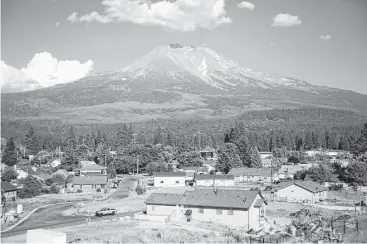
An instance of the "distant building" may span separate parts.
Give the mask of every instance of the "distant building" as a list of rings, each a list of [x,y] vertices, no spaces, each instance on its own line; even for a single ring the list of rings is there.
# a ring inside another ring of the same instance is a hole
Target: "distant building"
[[[333,185],[342,185],[344,189],[345,188],[349,185],[343,181],[342,182],[339,178],[339,175],[337,174],[331,174],[330,178],[325,181],[324,185],[325,187],[329,187]]]
[[[296,172],[301,171],[306,169],[308,168],[303,167],[300,165],[282,165],[278,172],[279,179],[289,179],[287,178],[293,179]]]
[[[185,172],[157,172],[153,174],[154,187],[176,187],[185,186],[185,179],[186,175]]]
[[[58,170],[51,175],[53,177],[57,175],[59,175],[63,177],[65,180],[69,175],[73,175],[72,174],[64,169],[60,169]]]
[[[17,187],[6,181],[2,181],[1,184],[1,190],[4,192],[4,196],[6,197],[6,200],[12,200],[13,198],[16,199],[17,195]]]
[[[194,179],[195,183],[195,186],[215,186],[213,187],[222,186],[234,186],[234,176],[232,175],[216,175],[212,174],[214,175],[195,175]]]
[[[261,159],[269,158],[273,157],[273,153],[271,152],[259,152],[261,157]]]
[[[248,168],[242,167],[240,168],[232,168],[229,172],[228,174],[230,174],[234,175],[235,181],[236,182],[245,182],[264,183],[271,183],[272,179],[274,181],[273,182],[278,180],[278,175],[275,171],[274,169],[268,168]]]
[[[102,192],[108,188],[106,188],[108,180],[107,175],[89,175],[87,176],[74,176],[72,187],[73,191],[76,192],[80,188],[83,192],[87,191],[88,192],[92,192],[97,191],[98,187]]]
[[[216,161],[217,159],[217,155],[214,149],[208,147],[203,150],[202,150],[199,152],[201,157],[206,160],[212,160]]]
[[[63,161],[59,158],[53,158],[49,160],[47,164],[54,168],[60,166],[62,162]]]
[[[19,169],[15,169],[15,170],[18,174],[17,179],[22,179],[26,178],[29,174],[23,170]]]
[[[261,162],[263,168],[268,168],[272,167],[273,162],[273,158],[263,158],[262,157]]]
[[[80,161],[81,166],[83,166],[79,169],[80,175],[80,176],[91,175],[106,175],[107,173],[107,167],[104,167],[97,164],[93,161]]]
[[[326,199],[327,195],[327,188],[319,183],[311,181],[293,181],[291,182],[282,182],[275,188],[273,192],[273,196],[274,200],[280,201],[301,202],[307,202],[314,203]]]

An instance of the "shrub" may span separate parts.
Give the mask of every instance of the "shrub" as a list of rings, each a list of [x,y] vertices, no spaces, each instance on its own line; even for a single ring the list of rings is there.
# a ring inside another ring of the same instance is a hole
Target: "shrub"
[[[7,167],[6,167],[2,173],[2,176],[1,177],[3,181],[7,181],[10,182],[12,180],[17,179],[18,174],[13,168]]]
[[[343,189],[343,185],[341,184],[335,184],[337,185],[333,185],[329,186],[329,190],[334,191],[338,191],[342,189]]]
[[[51,191],[50,187],[43,187],[42,189],[42,193],[45,194],[50,194],[51,192]]]
[[[97,190],[97,192],[101,192],[101,188],[97,188],[96,192]]]
[[[78,189],[77,192],[78,193],[82,193],[83,192],[82,189]]]
[[[55,183],[54,182],[51,186],[50,190],[52,191],[50,192],[56,194],[60,192],[60,187]]]
[[[27,198],[34,197],[41,194],[42,189],[42,185],[40,181],[38,181],[35,177],[31,176],[27,176],[26,178],[22,180],[22,182],[24,185],[22,189],[18,192],[18,196],[21,198]]]
[[[135,190],[138,195],[141,195],[145,193],[146,191],[146,189],[141,187],[142,186],[138,185]]]

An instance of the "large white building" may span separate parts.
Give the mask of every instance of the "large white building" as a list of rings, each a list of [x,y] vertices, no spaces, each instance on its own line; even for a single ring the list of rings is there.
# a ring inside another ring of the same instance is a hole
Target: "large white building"
[[[274,190],[273,195],[273,199],[279,201],[300,202],[306,202],[313,203],[318,202],[327,198],[327,188],[324,186],[312,181],[293,181],[291,182],[283,182],[278,185]]]
[[[212,186],[216,187],[223,186],[233,186],[234,184],[234,176],[232,175],[216,175],[212,174],[214,175],[195,175],[194,179],[195,181],[195,186]]]
[[[185,186],[185,179],[186,175],[185,172],[155,172],[153,176],[154,187],[180,187]]]

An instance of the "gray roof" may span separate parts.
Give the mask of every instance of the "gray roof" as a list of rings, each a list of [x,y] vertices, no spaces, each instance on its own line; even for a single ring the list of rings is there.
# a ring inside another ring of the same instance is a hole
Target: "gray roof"
[[[185,172],[155,172],[153,175],[153,177],[184,177],[186,176]]]
[[[73,180],[73,184],[76,185],[100,185],[107,184],[107,175],[95,175],[91,176],[75,176]]]
[[[6,181],[2,181],[1,184],[1,190],[3,190],[5,192],[9,192],[16,191],[17,189],[17,187]]]
[[[258,191],[237,190],[233,189],[217,189],[215,193],[213,189],[196,189],[193,191],[186,191],[183,196],[179,202],[180,205],[184,205],[204,207],[218,207],[222,208],[245,209],[249,209],[258,194]]]
[[[205,180],[209,179],[222,180],[233,180],[234,178],[234,176],[229,174],[225,175],[195,175],[195,180]]]
[[[243,175],[248,176],[257,176],[270,177],[271,175],[271,168],[250,168],[243,167],[239,168],[232,168],[229,172],[228,174],[232,174],[235,176],[239,176]],[[275,170],[273,170],[273,175],[275,172]]]
[[[312,181],[291,181],[287,182],[282,182],[273,190],[277,191],[287,187],[294,184],[311,192],[315,193],[325,191],[327,191],[327,188],[324,186],[316,182]]]
[[[171,205],[173,206],[178,204],[183,195],[184,194],[177,194],[159,193],[152,193],[146,200],[144,203],[146,204],[157,205]]]

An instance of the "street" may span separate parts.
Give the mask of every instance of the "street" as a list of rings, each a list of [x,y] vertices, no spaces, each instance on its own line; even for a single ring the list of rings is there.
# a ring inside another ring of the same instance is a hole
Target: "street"
[[[43,208],[40,209],[36,212],[28,219],[13,229],[9,231],[1,234],[2,238],[10,237],[11,236],[25,234],[27,230],[40,228],[53,229],[68,226],[81,224],[86,221],[87,216],[80,215],[72,216],[65,216],[61,213],[69,208],[73,207],[73,203],[67,203],[60,205],[55,205]],[[129,191],[135,190],[134,189],[136,182],[129,177],[125,177],[121,182],[116,190],[116,192],[111,195],[110,198],[115,199],[124,198],[128,197]],[[91,221],[97,221],[109,219],[126,216],[130,216],[139,211],[135,211],[133,212],[117,213],[116,215],[112,216],[95,217],[95,216],[90,217]]]

